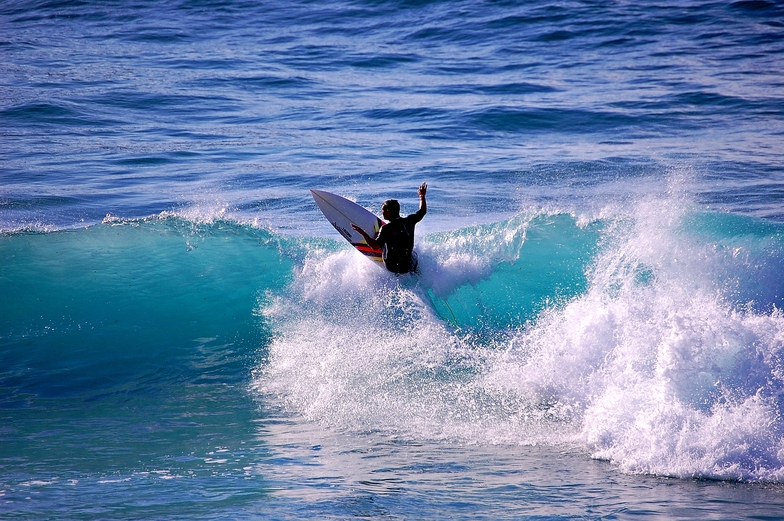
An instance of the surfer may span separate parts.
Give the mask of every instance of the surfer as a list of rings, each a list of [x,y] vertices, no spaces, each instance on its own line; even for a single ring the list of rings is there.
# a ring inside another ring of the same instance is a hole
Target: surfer
[[[369,246],[383,251],[383,260],[387,269],[393,273],[400,274],[416,271],[417,265],[417,254],[413,250],[415,225],[422,220],[427,211],[426,195],[427,183],[422,183],[418,189],[420,204],[418,211],[405,217],[400,217],[400,205],[398,201],[393,199],[387,200],[382,204],[382,217],[388,222],[382,226],[375,238],[370,237],[365,231],[355,224],[351,225],[354,230],[361,234]]]

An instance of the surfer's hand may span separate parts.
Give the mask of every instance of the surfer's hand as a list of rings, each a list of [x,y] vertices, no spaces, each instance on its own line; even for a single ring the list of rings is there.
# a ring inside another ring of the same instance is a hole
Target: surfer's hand
[[[375,239],[371,237],[361,228],[355,224],[351,222],[351,227],[356,231],[362,235],[366,243],[372,248],[377,250],[381,249]]]
[[[427,187],[427,183],[425,182],[423,182],[420,186],[418,190],[418,194],[420,197],[424,197],[426,195]]]

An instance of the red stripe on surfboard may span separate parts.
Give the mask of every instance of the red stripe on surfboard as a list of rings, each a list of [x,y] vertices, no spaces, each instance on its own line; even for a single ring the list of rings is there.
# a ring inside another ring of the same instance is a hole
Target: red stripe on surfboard
[[[356,243],[351,243],[355,248],[362,253],[368,256],[381,257],[383,252],[380,250],[374,249],[364,244]]]

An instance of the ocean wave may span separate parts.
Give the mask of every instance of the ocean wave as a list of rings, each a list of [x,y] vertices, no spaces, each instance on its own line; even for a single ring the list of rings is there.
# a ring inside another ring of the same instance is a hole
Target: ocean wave
[[[248,381],[262,399],[339,430],[392,432],[407,437],[481,444],[550,444],[576,446],[627,471],[671,476],[776,482],[784,480],[784,403],[780,398],[784,383],[784,284],[779,276],[784,259],[784,232],[780,224],[690,207],[677,199],[639,201],[632,211],[604,211],[597,217],[531,211],[500,222],[419,236],[420,275],[394,277],[339,240],[292,237],[226,219],[202,207],[192,216],[165,214],[135,220],[107,217],[101,225],[47,233],[16,232],[0,237],[3,295],[0,342],[7,365],[1,382],[5,406],[18,406],[49,397],[72,396],[95,402],[201,381]]]
[[[417,438],[458,440],[469,443],[558,444],[575,445],[628,471],[671,476],[756,481],[781,481],[784,471],[784,426],[782,416],[784,321],[780,309],[784,293],[778,272],[784,253],[780,227],[752,219],[683,208],[679,201],[659,200],[639,204],[634,213],[588,222],[564,214],[523,216],[494,225],[429,236],[420,241],[423,276],[395,278],[348,251],[313,255],[298,269],[288,290],[259,308],[275,330],[265,363],[258,367],[254,389],[314,421],[353,431],[383,430]],[[750,265],[762,270],[754,281],[743,275]],[[552,267],[558,256],[571,260],[573,267]],[[514,265],[527,263],[536,270],[509,270]],[[550,287],[532,300],[536,288]]]

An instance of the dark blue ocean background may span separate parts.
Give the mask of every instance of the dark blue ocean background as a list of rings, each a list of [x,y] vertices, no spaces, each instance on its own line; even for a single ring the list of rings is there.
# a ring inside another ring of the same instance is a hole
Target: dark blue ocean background
[[[780,519],[784,513],[784,3],[762,0],[730,2],[464,1],[119,1],[0,1],[0,518],[5,519]],[[321,215],[308,189],[335,191],[378,213],[383,199],[398,197],[406,213],[417,209],[416,186],[427,180],[429,213],[416,229],[421,275],[395,278],[352,250]]]

